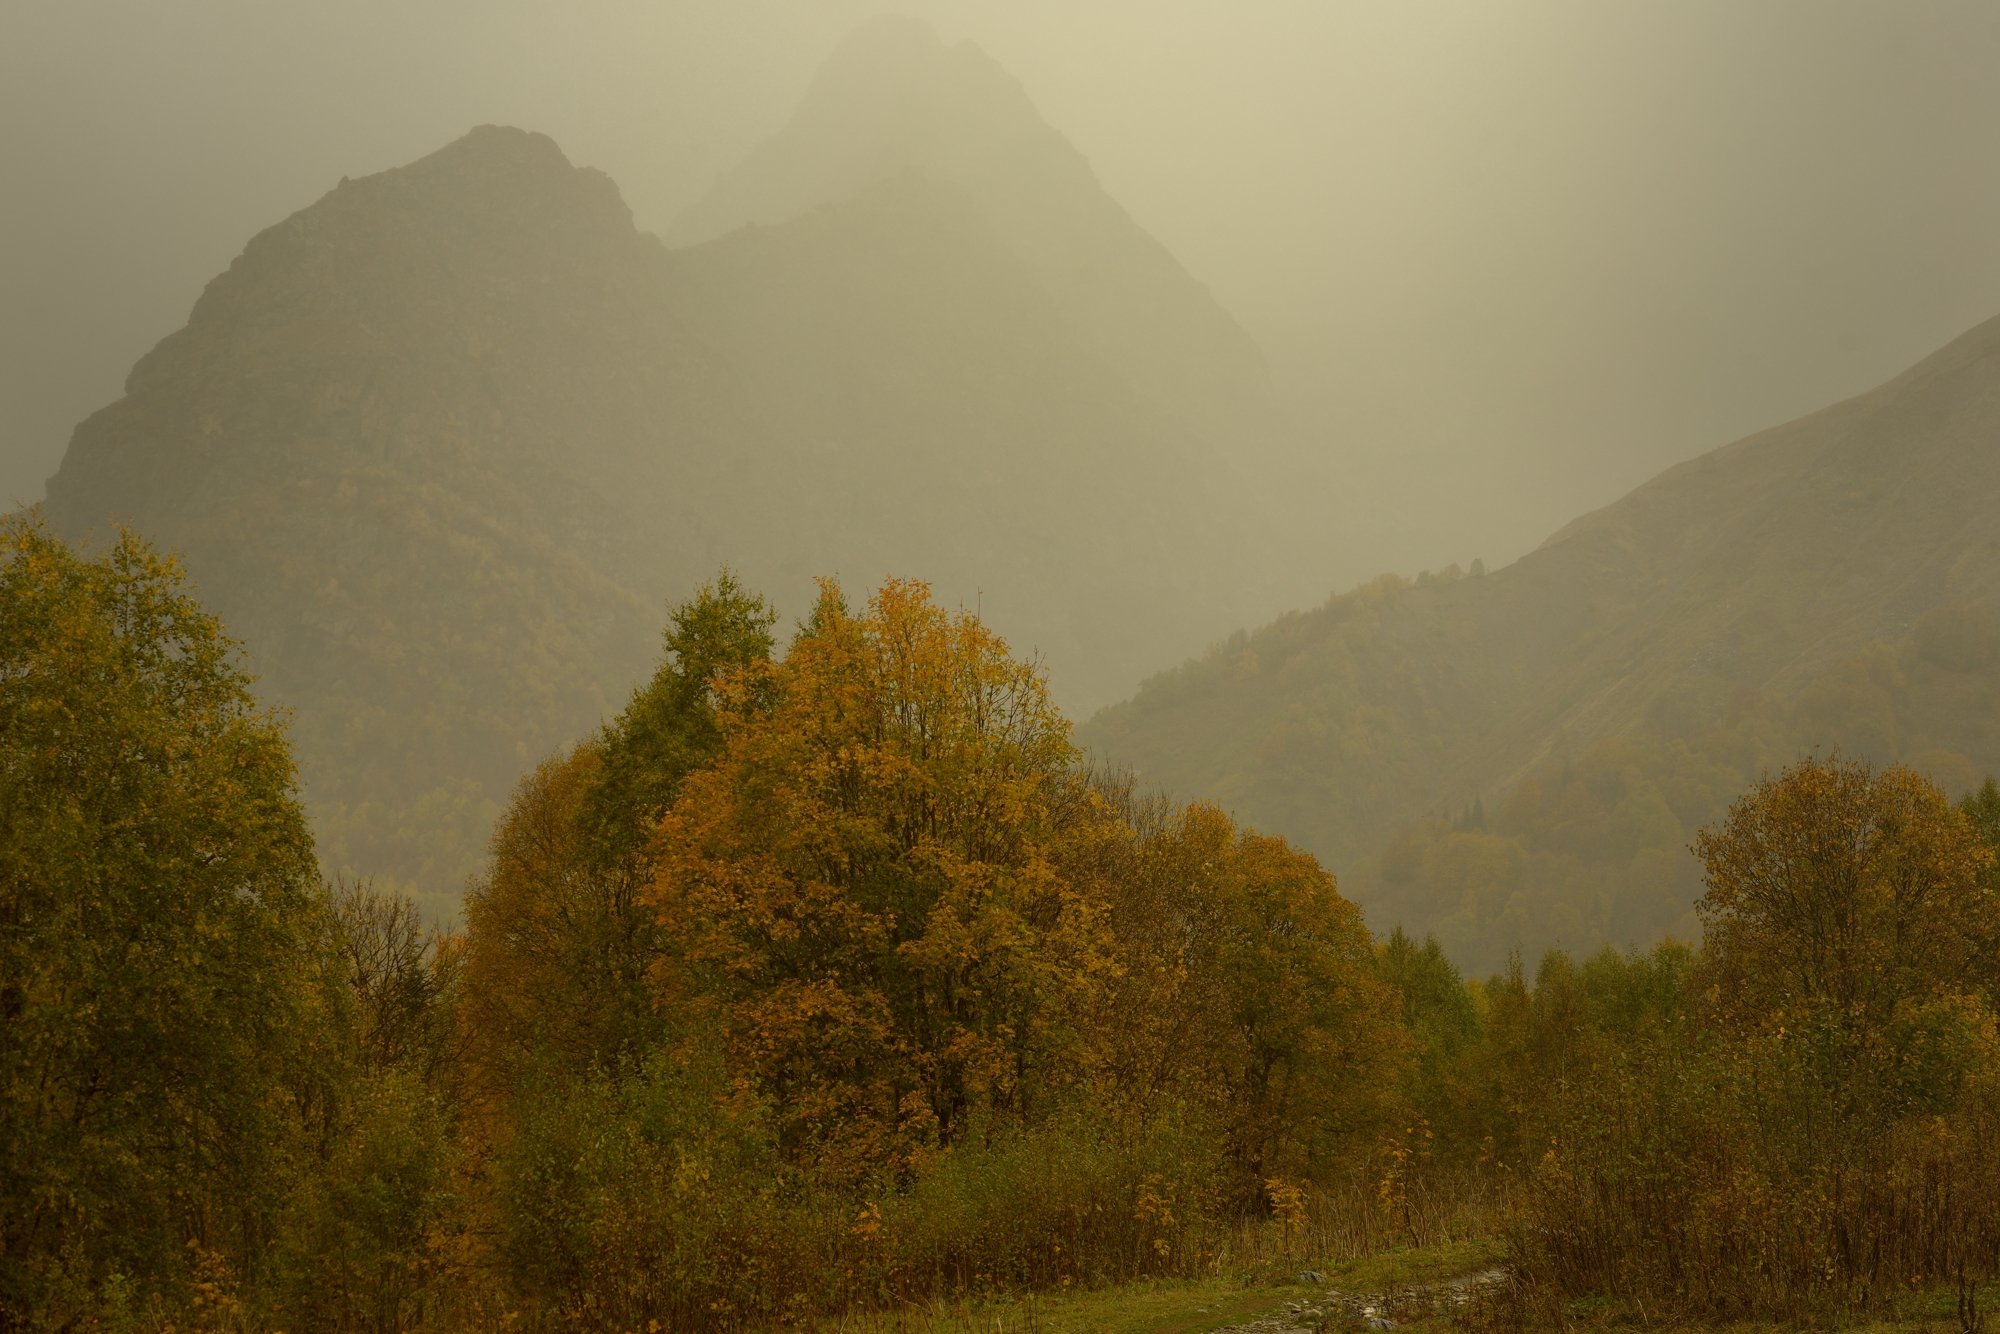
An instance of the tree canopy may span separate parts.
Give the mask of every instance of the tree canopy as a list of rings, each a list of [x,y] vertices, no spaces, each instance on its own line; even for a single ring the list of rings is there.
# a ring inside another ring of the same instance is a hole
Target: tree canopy
[[[289,1130],[320,1084],[324,914],[310,838],[296,798],[292,764],[279,721],[257,705],[232,643],[184,587],[178,566],[126,533],[98,560],[73,552],[31,517],[0,526],[0,885],[0,1198],[0,1307],[89,1288],[114,1273],[136,1276],[178,1268],[190,1238],[215,1249],[238,1249],[264,1225],[282,1181]]]
[[[1111,814],[1081,779],[1067,728],[1035,667],[1011,659],[1003,643],[969,614],[946,614],[917,583],[889,582],[856,614],[830,582],[783,662],[755,664],[722,685],[717,761],[688,780],[660,826],[658,871],[648,893],[670,942],[662,993],[711,999],[760,1084],[778,1104],[786,1138],[838,1176],[913,1163],[960,1138],[983,1108],[1017,1109],[1077,1074],[1076,1030],[1093,991],[1111,972],[1103,887],[1077,871],[1079,849],[1111,834]]]

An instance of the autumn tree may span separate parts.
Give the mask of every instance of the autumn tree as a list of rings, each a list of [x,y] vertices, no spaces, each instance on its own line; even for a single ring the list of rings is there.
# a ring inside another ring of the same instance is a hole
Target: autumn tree
[[[716,681],[770,655],[773,614],[762,598],[745,591],[727,571],[670,614],[661,666],[617,718],[566,755],[544,761],[522,779],[492,838],[488,873],[467,892],[466,1013],[486,1094],[500,1097],[533,1061],[574,1073],[637,1061],[661,1031],[646,975],[659,950],[652,910],[639,905],[638,892],[649,877],[648,842],[660,814],[688,773],[708,761],[718,746]]]
[[[763,603],[717,589],[676,619],[668,667],[602,735],[530,773],[494,836],[491,876],[472,895],[466,1017],[480,1041],[494,1111],[483,1166],[494,1270],[521,1306],[567,1319],[637,1326],[808,1311],[834,1290],[800,1270],[800,1254],[835,1248],[841,1291],[934,1290],[1006,1274],[1024,1281],[1166,1272],[1196,1256],[1193,1226],[1260,1210],[1349,1165],[1400,1096],[1401,1024],[1358,913],[1314,860],[1205,806],[1178,809],[1087,773],[1035,664],[1018,661],[977,618],[937,607],[922,584],[891,581],[856,611],[829,582],[782,658],[772,658]],[[854,1210],[852,1225],[827,1232],[827,1209]]]
[[[1970,989],[1981,942],[1994,931],[1994,901],[1984,880],[1994,856],[1966,816],[1923,776],[1899,766],[1877,772],[1857,761],[1834,759],[1803,761],[1739,799],[1722,826],[1701,832],[1694,847],[1705,868],[1707,890],[1700,903],[1710,978],[1725,1011],[1741,1022],[1783,1024],[1812,1015],[1851,1031],[1882,1031],[1902,1004]]]
[[[2000,784],[1989,776],[1978,790],[1968,793],[1960,802],[1960,808],[1974,832],[1995,856],[1986,873],[1985,883],[1992,901],[2000,912]],[[2000,1013],[2000,923],[1995,923],[1992,929],[1982,934],[1977,942],[1980,957],[1977,968],[1990,1008]]]
[[[2000,1236],[1991,1202],[2000,1183],[1995,1117],[2000,1051],[1982,959],[1989,959],[1996,908],[1987,877],[1994,856],[1971,818],[1918,773],[1837,759],[1806,759],[1751,790],[1695,842],[1706,875],[1704,951],[1695,962],[1669,947],[1576,974],[1585,1015],[1580,1076],[1555,1082],[1546,1056],[1528,1064],[1553,1086],[1538,1117],[1545,1127],[1514,1261],[1526,1288],[1571,1298],[1587,1291],[1717,1314],[1768,1314],[1802,1326],[1813,1313],[1875,1305],[1907,1285],[1953,1274],[1964,1292],[1994,1274]]]
[[[0,1320],[78,1320],[108,1284],[157,1291],[198,1255],[238,1273],[255,1264],[285,1187],[298,1128],[327,1110],[320,1095],[330,971],[317,870],[281,725],[255,702],[232,643],[186,590],[179,567],[127,533],[99,560],[78,555],[31,517],[0,526],[0,1030]]]
[[[1212,967],[1225,979],[1233,1000],[1220,1015],[1226,1040],[1218,1046],[1232,1110],[1232,1148],[1249,1177],[1320,1176],[1337,1166],[1336,1155],[1351,1135],[1378,1127],[1397,1095],[1404,1038],[1394,996],[1373,970],[1373,943],[1354,904],[1339,894],[1333,879],[1314,859],[1277,838],[1238,829],[1215,807],[1196,805],[1183,815],[1183,836],[1204,849],[1205,882],[1193,887],[1218,905],[1222,927]]]
[[[837,1179],[855,1180],[886,1168],[909,1170],[962,1136],[985,1113],[1016,1115],[1076,1074],[1077,1016],[1111,968],[1101,886],[1065,872],[1078,850],[1116,827],[1078,770],[1067,724],[1050,701],[1039,669],[1017,660],[975,617],[940,610],[921,583],[889,582],[856,614],[830,581],[783,662],[752,665],[728,682],[718,714],[722,747],[712,766],[688,777],[660,826],[657,874],[647,894],[670,946],[660,982],[663,1003],[712,1007],[746,1076],[774,1102],[787,1151]]]
[[[1375,968],[1374,946],[1357,910],[1315,860],[1279,839],[1240,829],[1217,807],[1200,803],[1141,818],[1133,857],[1110,877],[1122,1003],[1101,1028],[1101,1039],[1115,1055],[1113,1089],[1130,1096],[1172,1095],[1211,1107],[1222,1125],[1238,1202],[1262,1201],[1269,1179],[1327,1176],[1359,1137],[1379,1130],[1400,1098],[1406,1039],[1395,995]]]
[[[379,891],[369,882],[335,881],[330,897],[335,948],[351,995],[350,1022],[355,1053],[363,1067],[378,1071],[407,1068],[426,1086],[443,1087],[455,1083],[462,1055],[462,1040],[457,1019],[465,957],[463,936],[430,926],[409,896]]]

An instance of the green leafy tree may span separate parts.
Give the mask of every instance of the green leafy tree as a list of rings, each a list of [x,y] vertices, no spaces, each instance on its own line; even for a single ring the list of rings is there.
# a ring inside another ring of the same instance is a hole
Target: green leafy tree
[[[626,709],[598,737],[599,770],[583,802],[582,815],[595,842],[598,859],[607,863],[639,856],[684,776],[713,757],[720,744],[715,689],[718,678],[772,656],[775,613],[763,597],[745,590],[727,568],[692,598],[672,611],[664,637],[665,657],[652,679],[634,694]]]
[[[719,746],[715,682],[771,654],[774,613],[726,572],[672,612],[664,637],[666,658],[617,719],[566,755],[546,760],[523,778],[492,836],[489,869],[467,894],[466,1016],[484,1101],[502,1100],[531,1064],[571,1073],[637,1062],[662,1032],[646,975],[660,951],[653,914],[637,900],[647,878],[651,830],[687,775],[710,760]]]
[[[1478,1007],[1456,966],[1448,958],[1434,935],[1418,943],[1399,926],[1393,930],[1378,952],[1378,973],[1395,991],[1414,1052],[1406,1077],[1407,1095],[1412,1106],[1445,1141],[1444,1148],[1463,1152],[1478,1141],[1459,1113],[1467,1098],[1466,1056],[1480,1040],[1482,1028]]]
[[[295,794],[294,768],[279,721],[258,707],[230,642],[184,587],[179,567],[127,533],[100,560],[81,557],[30,516],[0,526],[0,1030],[0,1324],[34,1315],[59,1326],[112,1289],[156,1290],[175,1281],[193,1256],[240,1273],[254,1266],[292,1162],[299,1125],[326,1111],[318,1094],[328,996],[327,925],[311,843]]]
[[[2000,853],[2000,784],[1990,776],[1976,792],[1968,793],[1960,802],[1960,809],[1974,830],[1990,849]],[[1989,880],[1993,873],[1989,870]]]

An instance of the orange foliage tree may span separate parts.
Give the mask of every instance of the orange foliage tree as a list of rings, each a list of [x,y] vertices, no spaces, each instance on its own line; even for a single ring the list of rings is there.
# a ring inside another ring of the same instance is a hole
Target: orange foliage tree
[[[986,1282],[1114,1278],[1196,1262],[1200,1228],[1308,1198],[1312,1184],[1364,1163],[1399,1088],[1400,1024],[1357,912],[1309,856],[1236,827],[1220,810],[1141,800],[1084,767],[1041,676],[973,616],[939,609],[922,583],[890,582],[856,611],[829,582],[782,659],[768,654],[767,609],[733,588],[712,589],[676,615],[668,667],[603,735],[530,774],[494,838],[492,872],[471,897],[465,1010],[484,1087],[496,1269],[511,1296],[538,1310],[617,1312],[619,1321],[786,1313]]]
[[[969,614],[942,611],[919,582],[888,582],[858,615],[824,582],[814,613],[782,662],[753,664],[721,688],[719,759],[687,780],[660,826],[650,898],[670,944],[658,980],[666,998],[715,1006],[745,1077],[774,1102],[783,1147],[839,1181],[916,1168],[988,1114],[1021,1115],[1035,1099],[1079,1077],[1079,1022],[1114,969],[1104,885],[1072,873],[1090,844],[1117,836],[1118,821],[1080,774],[1066,723],[1048,697],[1040,669],[1011,659],[1004,643]]]

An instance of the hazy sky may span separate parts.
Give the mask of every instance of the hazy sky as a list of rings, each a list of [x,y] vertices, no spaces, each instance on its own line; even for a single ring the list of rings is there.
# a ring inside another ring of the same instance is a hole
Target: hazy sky
[[[1312,411],[1310,435],[1352,479],[1339,503],[1404,514],[1407,539],[1384,548],[1380,568],[1513,555],[1582,506],[1604,502],[1664,464],[1863,389],[2000,308],[2000,5],[1991,0],[1659,0],[1655,3],[1340,0],[915,0],[717,0],[557,4],[479,1],[0,0],[0,503],[37,499],[76,419],[115,398],[129,364],[170,330],[254,232],[311,201],[338,181],[409,161],[484,121],[536,127],[620,183],[642,226],[657,229],[786,117],[816,64],[854,23],[887,7],[928,17],[946,38],[981,42],[1092,161],[1106,185],[1244,320]]]

